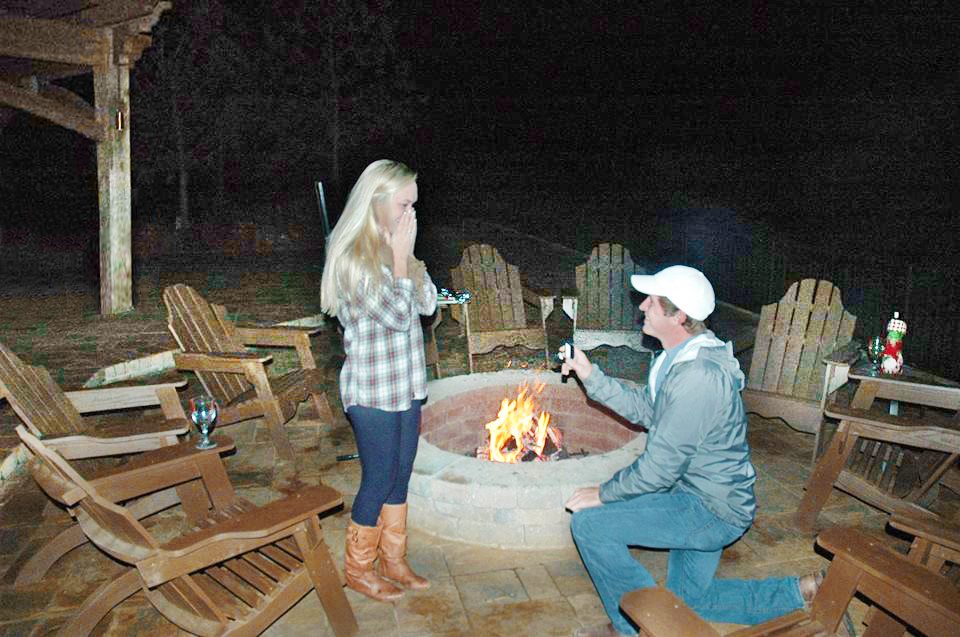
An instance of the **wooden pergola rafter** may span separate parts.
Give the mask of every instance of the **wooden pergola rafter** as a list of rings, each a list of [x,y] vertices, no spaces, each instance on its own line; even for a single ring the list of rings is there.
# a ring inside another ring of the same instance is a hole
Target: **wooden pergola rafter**
[[[148,33],[172,3],[162,0],[10,0],[0,10],[0,104],[15,108],[74,131],[97,143],[98,179],[100,223],[100,287],[101,311],[106,315],[132,309],[131,260],[131,221],[129,103],[129,72],[151,41]],[[92,73],[94,82],[94,104],[52,82],[58,79]]]

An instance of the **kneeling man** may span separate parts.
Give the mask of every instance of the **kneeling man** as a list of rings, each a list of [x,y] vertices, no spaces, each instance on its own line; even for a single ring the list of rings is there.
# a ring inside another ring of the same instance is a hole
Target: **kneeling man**
[[[788,577],[753,580],[714,579],[723,548],[738,540],[752,524],[756,506],[753,487],[756,478],[747,441],[747,419],[740,393],[745,381],[730,344],[723,344],[703,323],[716,307],[713,288],[701,271],[685,266],[671,266],[653,275],[632,275],[631,284],[647,296],[640,308],[644,313],[643,332],[660,340],[664,350],[651,366],[647,385],[639,389],[607,376],[579,350],[563,364],[562,373],[577,372],[588,396],[647,429],[646,451],[601,486],[578,489],[565,505],[573,512],[572,535],[612,624],[578,630],[579,637],[637,635],[618,605],[626,591],[657,585],[650,573],[629,554],[629,545],[669,550],[666,586],[708,621],[749,624],[762,622],[802,607],[816,592],[819,576]]]

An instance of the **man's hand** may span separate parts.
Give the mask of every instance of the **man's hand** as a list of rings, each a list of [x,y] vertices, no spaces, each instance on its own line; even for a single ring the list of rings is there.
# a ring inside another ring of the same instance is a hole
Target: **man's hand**
[[[590,487],[578,488],[568,500],[565,504],[565,508],[574,513],[584,509],[602,506],[599,493],[600,488],[598,486]]]
[[[561,372],[564,376],[568,375],[571,371],[575,371],[581,380],[586,380],[592,371],[592,365],[587,357],[580,348],[573,347],[574,353],[573,357],[565,359],[561,367]]]

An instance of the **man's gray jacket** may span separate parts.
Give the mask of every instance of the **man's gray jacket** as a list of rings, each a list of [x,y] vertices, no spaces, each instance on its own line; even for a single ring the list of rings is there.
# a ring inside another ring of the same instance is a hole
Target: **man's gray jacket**
[[[660,356],[652,367],[647,387],[636,387],[605,375],[596,365],[583,383],[589,397],[607,406],[631,422],[647,427],[646,450],[630,465],[622,469],[600,487],[600,499],[605,503],[629,499],[647,493],[680,490],[699,496],[706,507],[726,522],[745,529],[751,525],[756,507],[753,486],[756,478],[746,438],[747,420],[740,392],[744,385],[744,376],[729,344],[725,344],[708,331],[687,341],[665,374],[657,374],[665,356]],[[655,385],[656,378],[662,379],[662,388]]]

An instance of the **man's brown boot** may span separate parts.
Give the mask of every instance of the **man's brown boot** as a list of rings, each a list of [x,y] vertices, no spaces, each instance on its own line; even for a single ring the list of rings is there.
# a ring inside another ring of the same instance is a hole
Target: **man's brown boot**
[[[390,579],[398,583],[405,588],[415,590],[423,590],[430,587],[429,581],[415,573],[410,567],[406,559],[407,547],[407,503],[397,505],[383,504],[378,524],[382,529],[379,547],[379,561],[377,565],[377,572],[382,576]]]
[[[347,528],[345,554],[345,579],[348,587],[374,600],[391,602],[400,599],[404,592],[374,572],[374,562],[377,556],[377,548],[381,534],[379,528],[360,525],[351,520]]]

